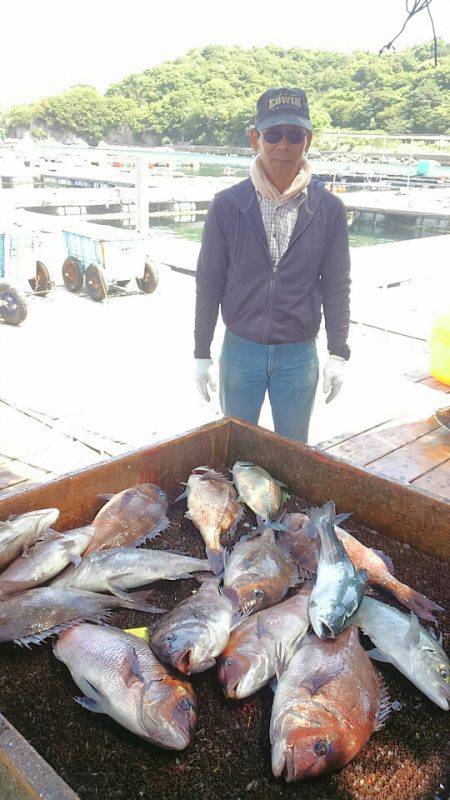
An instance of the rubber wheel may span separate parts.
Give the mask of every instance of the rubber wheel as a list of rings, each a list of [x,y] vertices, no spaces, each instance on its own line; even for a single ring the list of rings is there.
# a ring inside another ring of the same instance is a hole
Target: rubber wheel
[[[156,289],[158,285],[158,274],[156,268],[151,265],[149,261],[145,261],[144,276],[141,278],[136,278],[136,281],[139,288],[143,293],[149,294],[153,293]]]
[[[25,319],[27,315],[27,305],[25,299],[21,293],[7,283],[0,283],[0,316],[5,323],[16,326],[22,323]]]
[[[30,279],[29,283],[34,293],[44,298],[54,287],[54,283],[51,279],[50,274],[44,263],[40,261],[36,261],[36,275],[34,279]]]
[[[62,268],[62,275],[64,283],[67,289],[72,292],[79,292],[83,286],[84,276],[82,264],[76,257],[68,257],[64,262]]]
[[[85,279],[87,291],[92,299],[99,302],[105,299],[108,293],[108,285],[104,270],[96,265],[92,264],[86,269],[86,275]]]

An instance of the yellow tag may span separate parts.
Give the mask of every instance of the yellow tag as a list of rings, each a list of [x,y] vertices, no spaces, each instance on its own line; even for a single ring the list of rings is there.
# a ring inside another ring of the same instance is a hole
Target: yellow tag
[[[149,640],[149,632],[147,627],[139,627],[135,628],[129,629],[124,629],[124,632],[133,634],[134,635],[138,637],[143,639],[148,642]]]

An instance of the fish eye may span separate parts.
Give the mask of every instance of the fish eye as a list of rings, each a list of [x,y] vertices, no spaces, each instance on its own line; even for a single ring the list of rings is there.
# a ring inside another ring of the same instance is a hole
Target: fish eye
[[[179,708],[183,710],[187,710],[191,708],[191,705],[188,699],[187,698],[183,698],[179,704]]]
[[[439,672],[440,676],[445,682],[449,682],[450,678],[450,674],[448,669],[444,666],[443,666],[439,668]]]
[[[225,665],[229,666],[233,664],[234,663],[234,659],[231,657],[227,657],[225,660]]]
[[[254,593],[255,598],[262,599],[264,596],[264,591],[260,589],[256,589],[255,588]]]
[[[172,634],[168,634],[165,638],[166,643],[167,642],[171,642],[175,640],[176,636],[174,633],[170,633]]]
[[[318,739],[314,744],[314,751],[317,756],[323,756],[327,755],[330,749],[331,749],[329,739]]]

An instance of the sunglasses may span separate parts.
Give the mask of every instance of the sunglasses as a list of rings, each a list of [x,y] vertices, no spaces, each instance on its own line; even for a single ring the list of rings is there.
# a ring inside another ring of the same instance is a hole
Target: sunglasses
[[[273,144],[280,142],[284,136],[290,144],[300,144],[305,140],[307,133],[300,129],[293,129],[285,131],[278,127],[273,127],[261,132],[266,142]]]

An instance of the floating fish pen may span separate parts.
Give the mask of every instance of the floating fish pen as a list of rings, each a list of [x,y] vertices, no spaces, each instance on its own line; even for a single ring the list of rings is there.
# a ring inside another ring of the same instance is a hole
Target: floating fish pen
[[[50,641],[29,650],[10,643],[0,645],[0,800],[151,800],[184,800],[197,797],[226,800],[272,800],[295,797],[310,800],[446,800],[448,796],[446,739],[449,731],[446,715],[390,665],[375,665],[385,677],[394,707],[384,727],[373,735],[357,756],[343,770],[319,779],[290,784],[272,776],[269,735],[272,692],[268,685],[246,700],[232,701],[224,697],[214,669],[191,678],[198,700],[198,724],[189,748],[181,752],[162,750],[133,735],[105,715],[93,714],[73,702],[78,690],[64,665],[54,658]],[[171,527],[150,545],[204,558],[204,543],[192,523],[184,517],[185,503],[174,501],[193,468],[206,464],[225,473],[237,459],[258,463],[289,487],[288,512],[334,499],[338,512],[353,512],[345,526],[365,544],[384,551],[394,562],[397,577],[443,606],[449,608],[450,505],[435,496],[372,474],[332,457],[259,428],[228,418],[174,439],[3,497],[0,501],[0,520],[37,508],[56,507],[62,512],[55,527],[64,530],[90,522],[104,502],[100,497],[146,481],[158,484],[169,494]],[[170,609],[190,594],[197,585],[193,579],[153,584],[149,591],[153,604]],[[112,624],[125,628],[157,624],[154,616],[122,609],[113,613]],[[248,511],[234,537],[247,530],[255,517]],[[234,535],[227,534],[224,541],[229,547]]]

